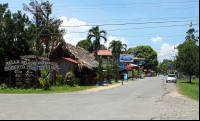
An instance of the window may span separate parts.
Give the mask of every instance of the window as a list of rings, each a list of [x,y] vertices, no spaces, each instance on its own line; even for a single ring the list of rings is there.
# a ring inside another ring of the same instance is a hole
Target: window
[[[175,75],[168,75],[168,77],[175,77]]]

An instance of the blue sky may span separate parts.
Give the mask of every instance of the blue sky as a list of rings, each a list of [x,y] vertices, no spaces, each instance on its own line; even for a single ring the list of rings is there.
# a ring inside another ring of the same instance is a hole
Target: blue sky
[[[62,26],[66,26],[67,33],[64,37],[66,42],[76,45],[78,41],[85,39],[87,35],[88,30],[95,25],[99,25],[101,30],[107,30],[107,37],[108,41],[104,44],[108,47],[110,42],[113,40],[119,40],[128,45],[128,47],[133,47],[141,45],[149,45],[158,53],[158,59],[161,63],[165,59],[175,59],[171,56],[174,56],[177,52],[174,47],[184,42],[187,29],[194,28],[199,31],[199,0],[141,0],[102,0],[98,1],[90,0],[49,0],[53,5],[53,12],[51,16],[52,17],[54,16],[63,20]],[[33,18],[31,14],[23,10],[22,4],[24,3],[28,5],[30,2],[30,0],[1,0],[1,3],[8,3],[10,11],[13,13],[17,12],[17,10],[21,10],[22,12],[27,14],[31,18]],[[188,26],[192,20],[192,24],[198,24],[191,27]],[[69,27],[71,26],[80,26],[78,27]],[[195,35],[199,35],[199,32],[195,34]],[[39,4],[42,1],[38,0]]]

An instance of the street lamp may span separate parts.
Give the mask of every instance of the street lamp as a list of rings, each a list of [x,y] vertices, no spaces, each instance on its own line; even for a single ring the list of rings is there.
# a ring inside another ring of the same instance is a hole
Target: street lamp
[[[192,20],[189,25],[189,27],[192,27]]]

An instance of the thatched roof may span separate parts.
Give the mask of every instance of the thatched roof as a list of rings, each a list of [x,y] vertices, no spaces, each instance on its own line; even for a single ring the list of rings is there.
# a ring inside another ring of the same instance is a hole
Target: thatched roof
[[[59,44],[55,49],[50,56],[50,58],[54,59],[68,55],[71,58],[77,61],[78,63],[79,68],[82,69],[84,67],[86,67],[92,70],[97,67],[98,63],[99,64],[97,60],[96,62],[94,55],[88,51],[87,51],[84,49],[80,47],[69,44],[70,43],[65,43],[65,47],[62,48],[62,45],[64,44]],[[62,50],[63,52],[60,51]]]

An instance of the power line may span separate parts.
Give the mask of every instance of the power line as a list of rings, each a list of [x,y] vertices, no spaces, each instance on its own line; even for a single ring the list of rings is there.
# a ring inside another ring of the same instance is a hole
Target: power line
[[[180,4],[183,3],[194,3],[198,2],[199,4],[199,1],[191,1],[189,2],[161,2],[157,3],[159,2],[149,3],[127,3],[123,4],[125,3],[121,4],[100,4],[86,5],[73,5],[59,6],[52,6],[55,7],[63,7],[76,6],[96,6],[109,5],[113,6],[120,5],[120,6],[125,5],[130,5],[135,4],[133,5],[138,4],[144,4],[142,5],[146,4],[150,5],[148,4],[162,4],[171,3],[169,4],[176,3]],[[9,7],[12,8],[22,8],[20,7]]]
[[[185,6],[196,5],[198,4],[189,4],[185,5],[164,5],[160,6],[162,5],[158,6],[132,6],[126,7],[128,6],[124,7],[107,7],[95,8],[97,7],[93,8],[72,8],[58,9],[53,8],[51,9],[41,9],[44,10],[62,10],[75,9],[90,9],[94,10],[95,9],[100,9],[113,8],[119,8],[117,9],[122,8],[128,8],[139,7],[143,8],[144,7],[154,7],[152,8],[158,7],[171,6],[169,7],[174,6]],[[129,3],[129,5],[130,5],[130,4]],[[60,7],[59,6],[59,8],[60,8]]]
[[[62,27],[76,27],[89,26],[101,26],[114,25],[123,25],[136,24],[143,24],[156,23],[166,23],[177,22],[181,22],[194,21],[200,21],[198,20],[187,20],[185,21],[173,21],[159,22],[152,22],[138,23],[129,23],[115,24],[109,24],[95,25],[86,25],[72,26],[59,26]]]

